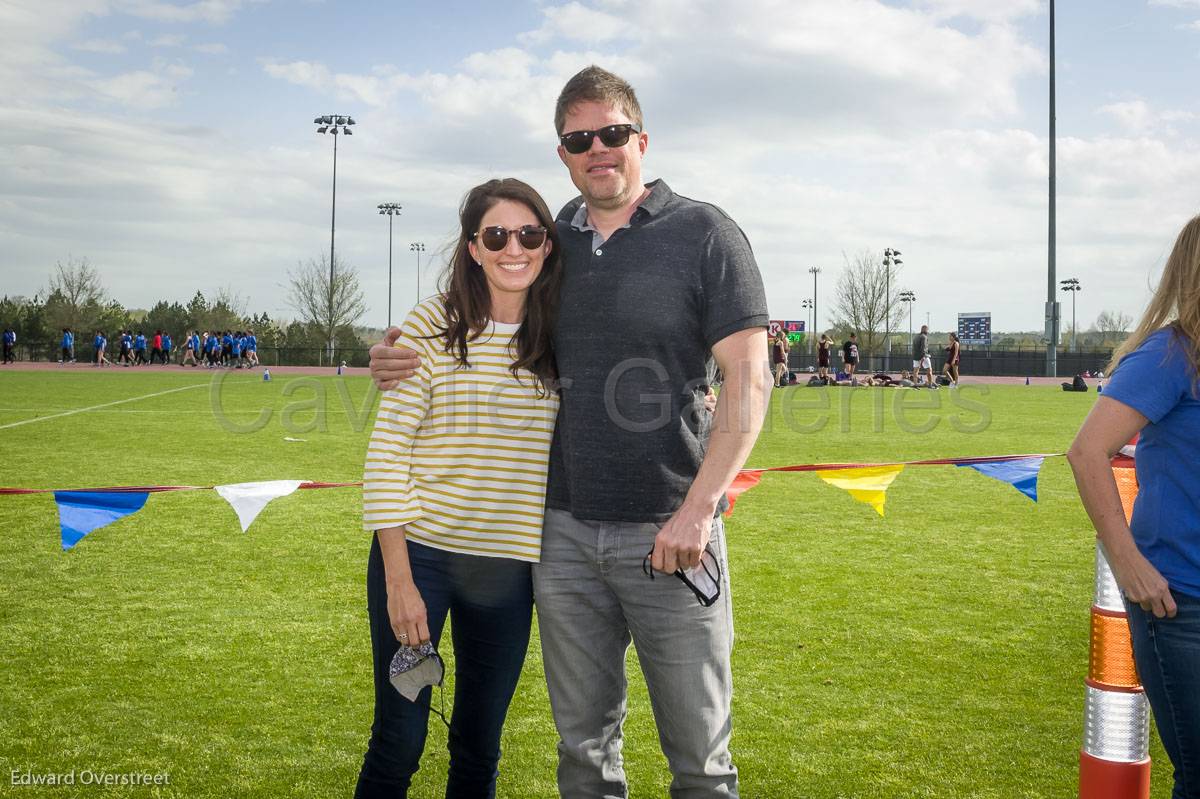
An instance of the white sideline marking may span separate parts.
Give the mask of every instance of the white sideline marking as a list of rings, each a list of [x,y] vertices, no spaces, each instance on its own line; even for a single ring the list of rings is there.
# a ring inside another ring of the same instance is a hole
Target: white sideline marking
[[[125,403],[133,402],[196,388],[206,387],[209,383],[200,383],[139,396],[53,414],[1,425],[0,430],[7,429],[31,423],[44,421],[99,409]]]

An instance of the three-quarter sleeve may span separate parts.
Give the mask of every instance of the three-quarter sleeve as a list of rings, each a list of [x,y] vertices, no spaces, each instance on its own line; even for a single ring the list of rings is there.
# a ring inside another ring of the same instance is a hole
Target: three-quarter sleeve
[[[374,428],[368,446],[364,467],[363,490],[363,526],[368,531],[408,524],[421,518],[422,509],[412,473],[412,453],[414,439],[429,409],[431,378],[428,342],[423,337],[421,320],[415,309],[406,320],[396,346],[410,348],[420,355],[423,363],[414,376],[401,382],[396,389],[385,392],[381,398]]]

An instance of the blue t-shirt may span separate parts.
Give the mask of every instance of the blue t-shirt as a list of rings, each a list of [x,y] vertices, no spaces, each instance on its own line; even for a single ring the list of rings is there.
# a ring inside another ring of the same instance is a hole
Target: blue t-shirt
[[[172,341],[169,335],[164,334],[162,338],[162,350],[169,352],[172,348]]]
[[[139,334],[134,341],[134,350],[144,350],[146,347],[146,340],[144,335]]]
[[[200,349],[200,339],[198,335],[193,335],[190,339],[190,345],[193,350],[199,353]]]
[[[247,337],[246,349],[250,351],[256,351],[257,341],[255,334]]]
[[[1149,421],[1137,441],[1135,464],[1139,490],[1132,515],[1131,530],[1139,551],[1161,572],[1172,589],[1200,598],[1200,400],[1192,393],[1195,376],[1184,349],[1194,346],[1184,335],[1166,327],[1152,334],[1133,352],[1124,357],[1102,394],[1142,413]]]
[[[63,333],[61,348],[69,348],[73,347],[74,337],[70,332]]]
[[[94,339],[94,347],[97,349],[101,348],[105,342],[103,336],[97,335]]]

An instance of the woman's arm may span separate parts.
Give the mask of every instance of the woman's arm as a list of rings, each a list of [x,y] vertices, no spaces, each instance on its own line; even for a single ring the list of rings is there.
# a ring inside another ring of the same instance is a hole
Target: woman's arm
[[[408,554],[404,525],[381,529],[377,531],[385,572],[388,612],[393,632],[402,644],[415,647],[430,640],[426,610],[423,600],[413,580]]]
[[[1165,579],[1137,548],[1127,522],[1110,464],[1110,458],[1149,422],[1145,416],[1121,402],[1102,396],[1090,412],[1067,454],[1083,504],[1096,530],[1118,583],[1129,600],[1158,617],[1174,617],[1176,606]]]

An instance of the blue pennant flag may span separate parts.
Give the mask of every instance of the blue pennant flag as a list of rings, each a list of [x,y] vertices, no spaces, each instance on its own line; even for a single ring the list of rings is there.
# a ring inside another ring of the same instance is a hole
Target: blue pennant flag
[[[961,467],[966,466],[976,470],[985,475],[1011,485],[1033,501],[1037,503],[1037,480],[1044,458],[1040,457],[1034,457],[1016,460],[997,461],[962,464],[956,464]]]
[[[62,548],[67,551],[91,532],[141,509],[147,500],[149,493],[55,491],[54,495],[60,518]]]

